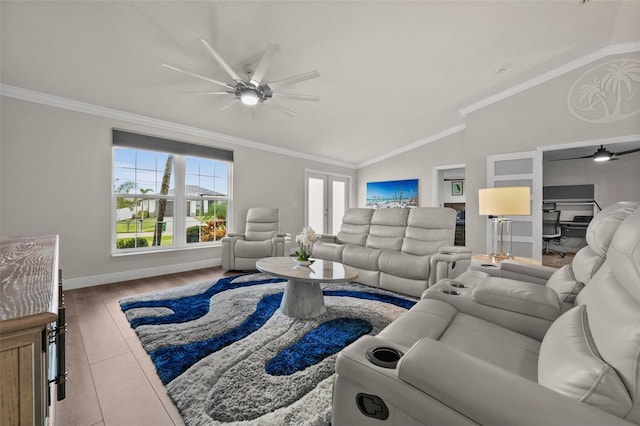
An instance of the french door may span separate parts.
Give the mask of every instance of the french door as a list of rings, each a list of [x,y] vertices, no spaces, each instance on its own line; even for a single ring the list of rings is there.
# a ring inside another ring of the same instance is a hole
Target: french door
[[[538,151],[494,155],[487,156],[487,187],[529,186],[531,190],[531,216],[512,216],[512,251],[515,256],[531,258],[541,260],[542,254],[542,153]],[[487,252],[490,252],[491,240],[491,227],[487,225]]]
[[[306,180],[305,196],[306,200],[305,207],[305,221],[306,225],[312,227],[316,233],[323,234],[335,234],[339,230],[344,213],[349,206],[351,178],[347,176],[338,175],[327,173],[311,171],[306,171],[305,182]]]

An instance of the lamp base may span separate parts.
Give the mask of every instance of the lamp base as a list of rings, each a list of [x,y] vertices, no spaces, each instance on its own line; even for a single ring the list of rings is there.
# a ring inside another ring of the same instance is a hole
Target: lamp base
[[[512,222],[510,218],[498,217],[492,220],[492,248],[490,256],[497,260],[509,259],[513,257],[511,248],[512,244],[511,224]]]

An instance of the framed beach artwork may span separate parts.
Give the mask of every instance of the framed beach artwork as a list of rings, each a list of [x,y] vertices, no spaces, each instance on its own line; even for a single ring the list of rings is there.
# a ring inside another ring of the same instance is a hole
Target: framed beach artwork
[[[366,208],[412,208],[418,206],[418,179],[411,179],[407,180],[403,180],[376,182],[367,182]]]

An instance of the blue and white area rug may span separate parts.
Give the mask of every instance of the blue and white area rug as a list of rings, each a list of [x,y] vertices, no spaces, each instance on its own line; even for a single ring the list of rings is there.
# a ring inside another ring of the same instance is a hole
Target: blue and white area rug
[[[327,312],[315,318],[305,320],[289,318],[278,310],[287,282],[257,273],[223,278],[214,283],[203,283],[122,299],[119,303],[154,363],[159,376],[182,415],[187,425],[329,425],[331,418],[331,403],[335,361],[340,350],[364,334],[376,334],[415,303],[413,299],[355,283],[323,285]]]

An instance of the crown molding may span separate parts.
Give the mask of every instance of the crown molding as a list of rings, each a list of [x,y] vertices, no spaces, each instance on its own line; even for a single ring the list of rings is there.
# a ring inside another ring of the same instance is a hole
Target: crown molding
[[[332,165],[349,169],[359,169],[412,150],[450,135],[465,130],[465,124],[458,125],[385,154],[359,164],[348,163],[328,158],[311,155],[221,133],[127,112],[78,101],[18,87],[0,83],[0,95],[13,98],[84,113],[181,133],[230,144]],[[600,59],[612,55],[636,52],[640,51],[640,41],[610,45],[498,93],[458,110],[463,118],[473,112],[514,95]]]
[[[61,97],[5,84],[0,82],[0,95],[3,96],[41,104],[64,109],[88,114],[147,126],[158,129],[167,130],[230,144],[313,161],[351,169],[358,168],[355,164],[340,161],[328,158],[316,156],[288,149],[276,147],[263,143],[237,137],[217,132],[136,114]]]
[[[436,134],[420,140],[388,153],[357,165],[358,169],[371,165],[389,158],[415,149],[432,142],[436,141],[453,134],[463,131],[466,128],[464,123],[445,130]]]
[[[640,51],[640,41],[610,45],[549,71],[514,86],[501,92],[495,94],[468,106],[457,111],[464,117],[473,112],[526,90],[581,67],[595,61],[606,57],[612,55],[636,52]]]

